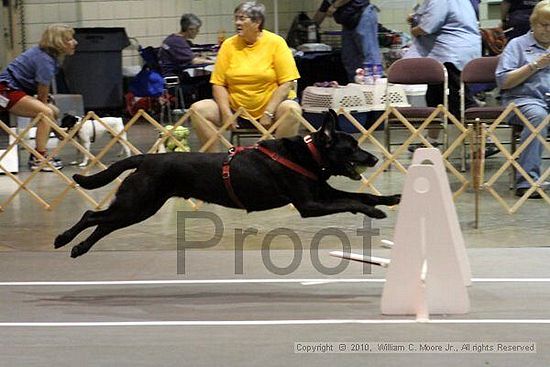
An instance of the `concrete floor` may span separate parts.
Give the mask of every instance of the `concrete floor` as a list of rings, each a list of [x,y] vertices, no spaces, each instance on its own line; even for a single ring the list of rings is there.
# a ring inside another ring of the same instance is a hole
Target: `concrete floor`
[[[73,224],[89,206],[75,193],[70,193],[55,211],[45,211],[23,191],[0,215],[0,366],[72,365],[99,366],[159,366],[180,365],[201,366],[362,365],[391,366],[548,366],[550,362],[550,276],[549,205],[543,201],[531,200],[514,215],[507,214],[487,192],[482,195],[482,213],[479,229],[473,228],[473,195],[468,191],[455,202],[475,281],[469,289],[471,311],[464,315],[433,315],[429,322],[417,323],[414,316],[392,317],[379,314],[385,269],[377,267],[365,270],[359,263],[349,263],[345,270],[335,275],[325,274],[313,266],[309,249],[312,238],[321,229],[334,226],[347,234],[353,249],[360,253],[363,244],[354,231],[363,225],[363,218],[349,214],[304,220],[290,207],[248,215],[240,211],[205,204],[200,210],[214,213],[223,220],[224,231],[216,245],[208,248],[188,250],[185,256],[185,274],[182,274],[183,253],[177,251],[178,211],[190,211],[189,203],[173,198],[152,218],[141,224],[116,232],[99,242],[90,253],[76,260],[69,258],[70,246],[54,251],[52,245],[55,236]],[[531,342],[536,343],[536,353],[421,353],[296,354],[293,346],[299,342],[437,343],[456,342],[470,343]],[[392,239],[397,210],[389,209],[387,218],[371,224],[381,233],[373,239],[371,250],[374,255],[390,257],[390,251],[381,246],[381,239]],[[268,258],[262,257],[261,246],[269,231],[283,227],[295,231],[304,251],[292,252],[291,242],[282,238],[275,240]],[[61,180],[51,173],[41,173],[31,186],[52,198],[63,189]],[[383,193],[400,192],[403,176],[392,170],[375,184]],[[187,225],[188,239],[205,240],[212,236],[212,224],[191,220]],[[342,248],[334,238],[322,240],[318,258],[325,267],[335,266],[339,260],[328,256],[328,251]],[[235,229],[257,228],[259,235],[246,238],[242,260],[235,250]],[[131,138],[143,150],[155,135],[139,125]],[[278,275],[269,269],[288,266],[298,255],[302,256],[295,270],[288,275]],[[0,201],[14,189],[7,177],[0,177]],[[336,186],[354,190],[358,185],[342,178],[331,181]],[[504,179],[497,188],[510,203],[514,199]],[[488,162],[489,171],[500,164],[498,156]],[[108,188],[92,192],[97,199],[108,192]],[[66,161],[73,159],[69,149],[60,156]],[[65,174],[80,169],[68,166]],[[21,172],[18,176],[22,179],[29,173]],[[106,162],[117,158],[109,155]]]

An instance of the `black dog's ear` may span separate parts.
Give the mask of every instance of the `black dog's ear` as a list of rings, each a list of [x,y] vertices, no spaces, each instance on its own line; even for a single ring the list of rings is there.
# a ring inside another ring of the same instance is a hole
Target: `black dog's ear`
[[[64,113],[61,119],[63,122],[63,120],[67,121],[72,118],[74,118],[74,116],[68,113]]]
[[[75,125],[78,120],[78,118],[68,113],[64,113],[64,114],[61,120],[61,124],[60,126],[64,128],[71,128]]]
[[[336,129],[336,123],[338,116],[333,109],[329,109],[325,116],[323,123],[319,131],[321,134],[321,138],[325,145],[329,146],[332,142],[334,133]]]

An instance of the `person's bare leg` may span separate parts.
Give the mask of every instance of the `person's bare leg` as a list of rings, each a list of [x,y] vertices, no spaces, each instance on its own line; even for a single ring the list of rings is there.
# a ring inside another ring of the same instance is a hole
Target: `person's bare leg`
[[[219,108],[216,102],[212,99],[205,99],[194,103],[191,107],[193,112],[203,117],[204,119],[199,118],[193,114],[191,117],[192,125],[198,137],[202,147],[215,133],[212,128],[218,130],[222,123]],[[211,145],[206,151],[209,152],[214,152],[219,151],[219,142],[217,141]]]
[[[49,120],[55,121],[57,116],[55,115],[60,111],[54,106],[45,104],[33,97],[29,96],[25,96],[20,100],[10,109],[10,113],[20,116],[34,118],[40,113],[43,113]],[[36,126],[36,150],[42,153],[46,152],[46,147],[49,136],[50,128],[49,124],[45,120],[41,119]]]
[[[285,100],[278,106],[276,110],[275,117],[278,121],[279,118],[285,118],[278,127],[274,135],[278,138],[294,136],[298,134],[300,124],[293,114],[285,115],[293,110],[301,114],[301,109],[300,105],[296,102],[292,100]]]

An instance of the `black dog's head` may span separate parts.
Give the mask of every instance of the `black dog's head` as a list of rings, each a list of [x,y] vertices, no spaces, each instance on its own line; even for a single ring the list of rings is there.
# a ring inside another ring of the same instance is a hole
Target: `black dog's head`
[[[319,130],[312,135],[314,142],[321,154],[325,165],[328,170],[330,175],[340,175],[348,177],[354,180],[361,180],[361,173],[365,171],[367,167],[371,167],[375,166],[378,160],[375,156],[360,148],[356,139],[349,134],[335,130],[338,117],[335,111],[331,109],[325,116],[324,121]]]
[[[75,126],[75,124],[81,119],[77,117],[69,114],[65,114],[62,119],[60,127],[63,128],[70,129]]]

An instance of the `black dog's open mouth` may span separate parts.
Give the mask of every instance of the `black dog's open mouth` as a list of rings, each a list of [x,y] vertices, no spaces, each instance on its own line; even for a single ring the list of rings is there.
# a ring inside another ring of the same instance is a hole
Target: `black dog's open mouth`
[[[349,177],[353,179],[354,180],[361,180],[361,174],[367,170],[368,166],[364,165],[360,165],[354,162],[347,162],[347,169],[349,173]]]

